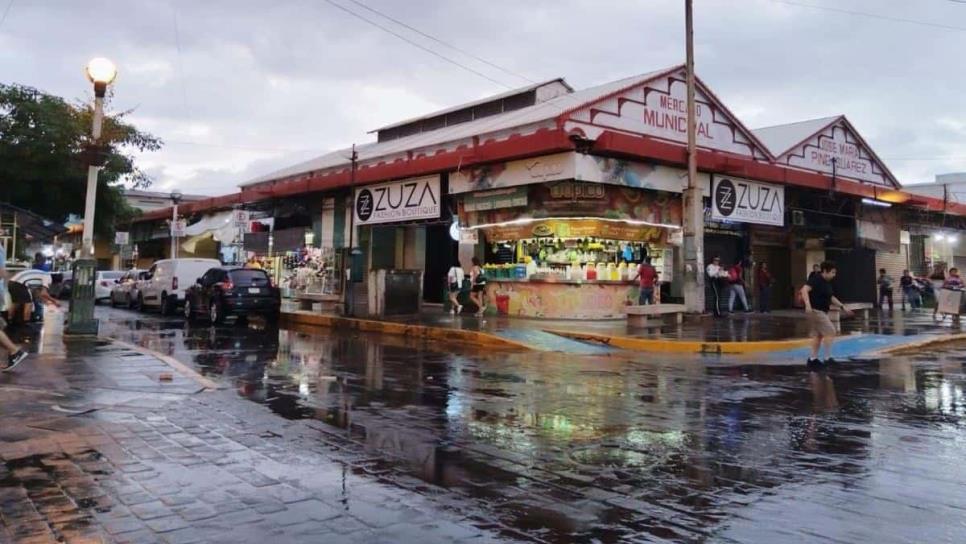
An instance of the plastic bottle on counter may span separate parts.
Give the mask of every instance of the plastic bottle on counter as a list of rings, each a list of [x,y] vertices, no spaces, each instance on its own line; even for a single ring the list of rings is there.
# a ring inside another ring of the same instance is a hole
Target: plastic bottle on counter
[[[625,281],[629,279],[628,268],[626,261],[622,261],[618,267],[618,273],[620,281]]]
[[[537,265],[535,261],[531,259],[526,266],[526,270],[527,278],[531,278],[533,276],[537,273],[538,269]]]
[[[596,281],[598,278],[598,271],[596,267],[595,263],[588,263],[587,266],[586,280],[592,281]]]

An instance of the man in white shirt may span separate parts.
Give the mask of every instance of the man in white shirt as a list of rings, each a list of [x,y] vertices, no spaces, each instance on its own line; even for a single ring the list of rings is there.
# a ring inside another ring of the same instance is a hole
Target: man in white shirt
[[[721,267],[721,258],[715,255],[705,269],[710,282],[714,297],[713,312],[715,317],[721,317],[720,303],[721,293],[724,281],[728,276],[727,271]]]
[[[1,315],[0,317],[0,347],[2,347],[8,352],[8,358],[6,363],[0,363],[0,371],[6,372],[12,369],[27,357],[27,353],[11,341],[4,331],[7,324]],[[3,244],[0,244],[0,313],[4,309],[6,301],[6,290],[7,272],[5,267],[6,257],[6,253]]]

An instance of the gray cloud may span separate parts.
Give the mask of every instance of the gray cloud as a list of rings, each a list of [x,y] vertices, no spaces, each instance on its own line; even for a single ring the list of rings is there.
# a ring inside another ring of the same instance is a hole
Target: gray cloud
[[[239,182],[308,157],[371,138],[366,131],[391,122],[500,91],[504,88],[461,70],[330,6],[322,0],[209,0],[205,2],[136,0],[94,0],[81,4],[66,0],[16,3],[0,33],[0,77],[75,99],[90,96],[82,65],[93,55],[111,56],[120,66],[114,109],[136,108],[131,119],[169,142],[163,151],[142,157],[145,169],[156,175],[156,187],[214,194],[232,191]],[[958,56],[966,44],[966,33],[803,8],[767,0],[703,0],[696,3],[696,45],[698,74],[752,127],[846,113],[903,182],[930,180],[935,173],[966,169],[966,152],[961,152],[966,110],[960,95],[966,84]],[[679,63],[683,60],[683,8],[680,0],[630,0],[604,3],[587,0],[396,1],[364,0],[372,6],[534,80],[563,76],[579,88]],[[966,23],[966,5],[940,1],[911,3],[899,0],[808,0],[812,3],[946,24]],[[526,83],[393,26],[397,30],[512,86]],[[348,0],[335,0],[374,19]]]

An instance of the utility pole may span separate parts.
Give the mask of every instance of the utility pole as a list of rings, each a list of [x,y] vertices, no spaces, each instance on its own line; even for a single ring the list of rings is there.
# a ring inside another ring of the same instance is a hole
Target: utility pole
[[[349,238],[346,267],[348,272],[344,276],[346,279],[344,293],[345,297],[344,304],[344,315],[351,317],[354,315],[354,292],[353,285],[360,280],[351,276],[357,252],[354,247],[354,232],[355,228],[354,219],[356,212],[356,197],[355,193],[356,175],[358,155],[355,146],[353,143],[350,158],[351,163],[350,174],[350,197]]]
[[[684,232],[684,296],[686,309],[690,313],[703,313],[705,309],[704,244],[704,213],[702,191],[697,178],[696,118],[694,57],[693,42],[693,15],[692,0],[685,0],[686,16],[686,75],[687,97],[687,166],[688,170],[687,183],[683,196],[684,204],[683,224]]]

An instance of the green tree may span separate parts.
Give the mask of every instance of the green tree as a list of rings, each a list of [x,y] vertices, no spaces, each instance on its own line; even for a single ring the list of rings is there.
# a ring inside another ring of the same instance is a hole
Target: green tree
[[[92,104],[72,103],[27,86],[0,83],[0,201],[8,202],[57,221],[64,221],[70,213],[83,215],[86,189],[87,166],[90,154],[86,152],[91,142],[90,130],[93,112]],[[145,188],[152,182],[135,162],[134,153],[161,149],[161,140],[124,122],[129,111],[104,117],[101,143],[106,153],[106,161],[99,175],[94,231],[100,236],[109,236],[115,224],[129,220],[137,211],[126,204],[122,192],[125,185],[134,188]]]

